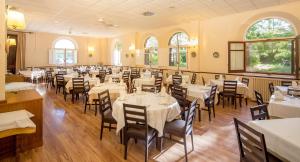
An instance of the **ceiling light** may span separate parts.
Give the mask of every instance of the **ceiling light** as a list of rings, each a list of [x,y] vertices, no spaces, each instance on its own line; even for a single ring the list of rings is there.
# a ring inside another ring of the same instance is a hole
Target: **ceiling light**
[[[175,9],[175,6],[170,6],[169,9]]]
[[[16,30],[24,30],[25,28],[26,27],[24,14],[15,10],[15,8],[9,8],[7,11],[7,26],[9,29]]]
[[[149,11],[145,11],[147,12],[143,12],[142,15],[145,16],[152,16],[156,13]]]
[[[98,21],[100,22],[104,22],[104,19],[103,18],[99,18]]]

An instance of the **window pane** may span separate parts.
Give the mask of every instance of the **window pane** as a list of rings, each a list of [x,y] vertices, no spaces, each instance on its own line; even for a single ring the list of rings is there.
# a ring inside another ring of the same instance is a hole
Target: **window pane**
[[[288,40],[289,41],[277,41],[259,42],[247,43],[247,48],[248,56],[247,61],[248,59],[247,71],[252,72],[256,72],[277,73],[291,73],[292,71],[292,41]]]
[[[169,66],[176,66],[177,64],[177,48],[170,48],[169,51],[170,49],[169,60]]]
[[[55,48],[68,49],[75,49],[75,46],[73,42],[69,40],[65,39],[60,39],[62,40],[58,40],[55,44]]]
[[[157,48],[156,48],[152,50],[151,55],[151,64],[154,65],[158,65],[158,52]]]
[[[77,62],[77,58],[75,52],[75,50],[66,50],[66,64],[76,64]]]
[[[54,62],[52,63],[57,64],[64,64],[64,50],[62,49],[54,49],[54,55],[53,60]]]
[[[267,18],[269,19],[264,19],[257,22],[249,28],[246,34],[246,39],[249,40],[260,39],[277,38],[290,37],[295,36],[295,32],[293,26],[288,22],[282,19],[276,18]]]
[[[149,65],[149,53],[145,53],[144,63],[145,65]]]
[[[244,51],[231,51],[230,54],[230,64],[231,62],[230,70],[244,70]]]
[[[187,58],[186,60],[187,48],[185,47],[181,47],[180,50],[180,67],[186,67],[187,65],[187,61],[186,63]]]

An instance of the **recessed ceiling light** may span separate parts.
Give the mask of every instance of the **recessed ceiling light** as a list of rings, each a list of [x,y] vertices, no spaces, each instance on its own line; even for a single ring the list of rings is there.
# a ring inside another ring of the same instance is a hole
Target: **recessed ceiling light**
[[[156,13],[149,11],[145,11],[147,12],[143,12],[142,15],[145,16],[152,16]]]
[[[100,18],[96,21],[103,22],[104,22],[104,19],[102,18]]]
[[[175,9],[175,6],[169,6],[169,9]]]

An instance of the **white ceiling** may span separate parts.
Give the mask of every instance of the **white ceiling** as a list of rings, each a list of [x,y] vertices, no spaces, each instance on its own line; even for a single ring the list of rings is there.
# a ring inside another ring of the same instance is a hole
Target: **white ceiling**
[[[165,26],[178,24],[190,20],[197,19],[201,20],[250,10],[282,4],[300,0],[6,0],[6,3],[15,7],[20,11],[24,12],[26,20],[27,26],[26,30],[31,31],[47,32],[63,34],[68,34],[70,29],[71,29],[73,35],[82,35],[100,37],[106,37],[115,36],[125,32],[145,30]],[[118,25],[118,27],[107,27],[97,20],[102,17],[108,23]],[[155,15],[151,17],[147,17],[140,15],[146,11],[151,11],[155,13]]]

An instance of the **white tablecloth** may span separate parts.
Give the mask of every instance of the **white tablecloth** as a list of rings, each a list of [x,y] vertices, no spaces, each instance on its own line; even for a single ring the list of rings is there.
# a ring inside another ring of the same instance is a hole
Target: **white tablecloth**
[[[25,90],[35,89],[35,85],[31,83],[25,82],[13,82],[5,84],[5,91],[8,92],[14,92],[18,91]]]
[[[166,97],[161,97],[157,94],[149,93],[144,93],[139,95],[137,94],[130,94],[127,96],[127,100],[123,101],[120,101],[119,98],[113,103],[113,109],[112,114],[114,118],[117,122],[117,132],[119,132],[125,125],[123,107],[123,103],[136,105],[147,106],[147,115],[148,125],[157,130],[158,132],[158,136],[162,136],[164,127],[166,121],[171,121],[175,119],[180,113],[180,107],[175,98],[172,97],[168,95],[164,96]],[[169,104],[159,104],[163,101],[161,100],[167,100]]]
[[[275,98],[273,94],[270,99],[268,107],[269,115],[272,116],[283,118],[289,118],[300,117],[300,99],[295,97],[289,96],[284,96],[284,100],[283,101],[279,100],[275,100]]]
[[[154,85],[155,81],[155,78],[137,78],[133,80],[133,83],[135,87],[141,87],[143,85]]]
[[[246,84],[239,82],[237,84],[237,93],[239,94],[243,94],[245,98],[248,98],[249,96],[249,89]],[[223,91],[223,87],[224,81],[222,80],[210,80],[210,84],[213,85],[217,85],[218,87],[218,91],[221,92]]]
[[[121,90],[122,91],[126,91],[126,84],[116,83],[101,83],[101,84],[94,86],[96,87],[90,88],[92,89],[88,92],[89,96],[89,100],[92,101],[95,99],[98,99],[98,93],[100,93],[106,90],[109,90],[110,95],[111,94],[115,94],[115,93],[119,94]]]
[[[39,78],[41,77],[46,75],[45,74],[44,70],[40,70],[32,71],[27,70],[23,71],[19,71],[20,74],[27,78],[32,78],[30,79]]]
[[[264,134],[266,142],[266,145],[269,151],[289,161],[294,162],[299,162],[300,160],[300,118],[290,118],[288,119],[279,119],[267,120],[255,121],[251,121],[248,123],[251,127],[260,132]]]
[[[278,91],[285,95],[287,94],[288,88],[287,86],[275,86],[275,91]]]
[[[189,75],[181,75],[182,77],[182,82],[183,82],[187,84],[191,83],[190,82],[190,78]],[[171,76],[170,74],[166,80],[167,83],[170,84],[173,82],[172,78],[172,74]]]
[[[2,131],[17,128],[25,128],[30,127],[34,128],[37,126],[29,119],[34,116],[33,114],[25,110],[20,110],[18,111],[14,111],[2,113],[0,113],[0,131]]]
[[[112,78],[119,78],[121,81],[122,77],[122,73],[117,73],[119,74],[110,74],[105,76],[105,81],[107,81],[111,79]]]
[[[94,78],[86,77],[85,76],[84,81],[89,81],[89,85],[93,87],[94,86],[98,84],[100,84],[100,82],[99,78]],[[67,94],[68,93],[70,92],[71,89],[72,91],[73,87],[72,79],[70,79],[65,86]]]

